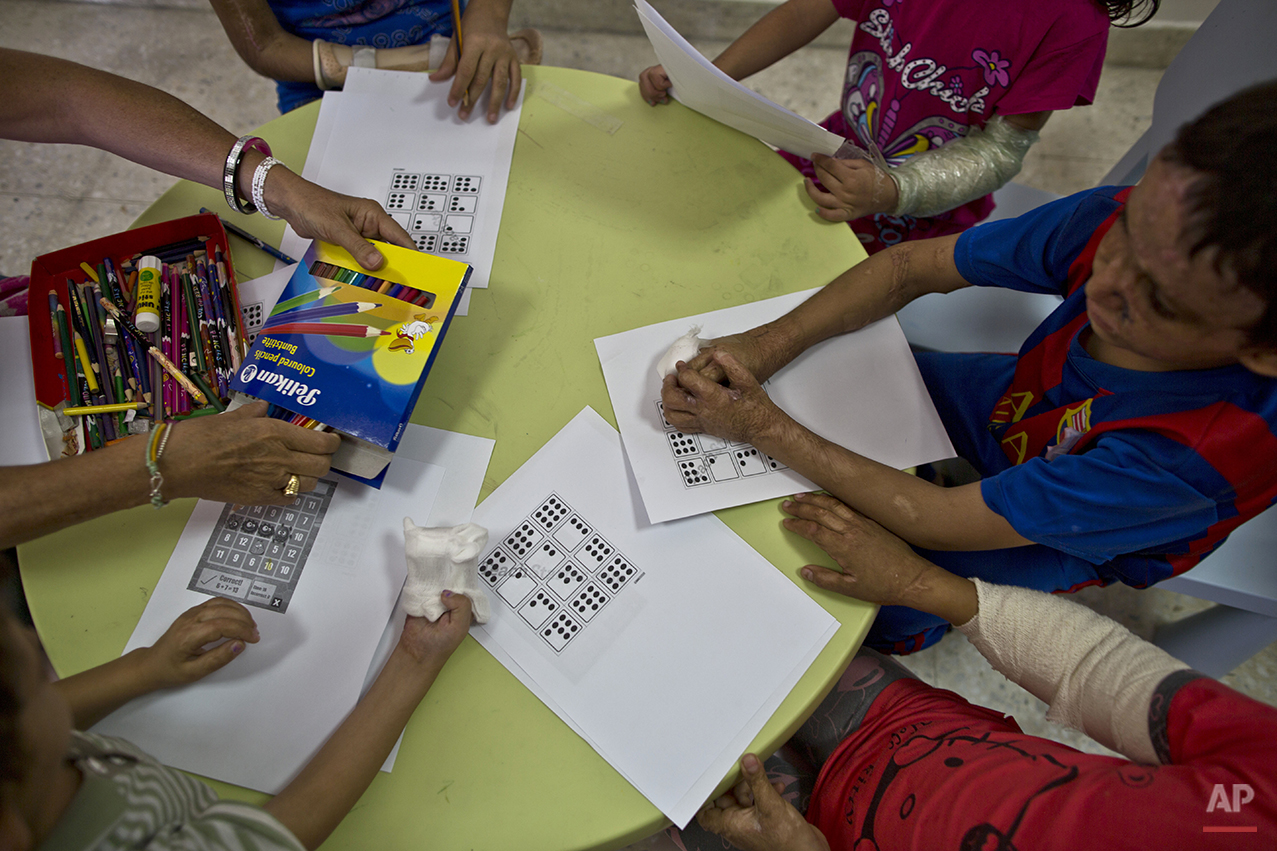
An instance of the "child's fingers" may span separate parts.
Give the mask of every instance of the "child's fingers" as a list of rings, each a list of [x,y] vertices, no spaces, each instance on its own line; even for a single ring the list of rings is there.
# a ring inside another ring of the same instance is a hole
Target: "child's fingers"
[[[845,596],[864,599],[857,594],[857,584],[853,578],[843,573],[818,565],[806,565],[799,571],[802,577],[813,584],[823,589]]]
[[[757,386],[757,382],[751,372],[743,366],[737,358],[729,352],[724,350],[714,350],[712,355],[714,362],[718,364],[731,384],[739,388],[750,388]]]
[[[199,655],[202,647],[224,639],[240,640],[249,643],[257,643],[260,639],[260,634],[251,620],[227,617],[201,621],[185,632],[181,642],[182,649],[189,655]]]
[[[186,662],[183,666],[182,671],[189,683],[200,679],[223,667],[237,657],[245,648],[244,641],[234,640],[225,643]]]

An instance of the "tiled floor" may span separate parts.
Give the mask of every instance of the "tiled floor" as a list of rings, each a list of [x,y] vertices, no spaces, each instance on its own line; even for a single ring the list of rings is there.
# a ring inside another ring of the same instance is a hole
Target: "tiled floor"
[[[247,69],[230,48],[212,12],[199,0],[162,0],[157,3],[73,3],[54,0],[0,0],[0,45],[63,56],[155,85],[189,102],[238,134],[275,117],[273,86]],[[0,142],[0,198],[5,226],[0,233],[0,271],[10,274],[25,269],[37,254],[124,228],[173,181],[99,151],[81,148]],[[1055,115],[1028,157],[1020,182],[1064,194],[1094,185],[1146,128],[1160,71],[1106,66],[1095,106]],[[961,636],[954,633],[935,647],[911,657],[907,663],[926,680],[1015,716],[1027,732],[1044,734],[1090,751],[1099,747],[1077,734],[1052,728],[1043,720],[1044,706],[991,670]],[[835,107],[844,55],[841,50],[809,47],[749,81],[762,93],[802,114],[819,119]],[[545,30],[544,64],[580,68],[632,79],[655,59],[643,36]],[[1158,589],[1139,592],[1122,587],[1088,590],[1077,597],[1148,637],[1155,626],[1197,611],[1208,604]],[[1224,680],[1251,695],[1277,706],[1277,648],[1274,644]],[[697,47],[712,56],[726,44],[721,42],[698,42]]]

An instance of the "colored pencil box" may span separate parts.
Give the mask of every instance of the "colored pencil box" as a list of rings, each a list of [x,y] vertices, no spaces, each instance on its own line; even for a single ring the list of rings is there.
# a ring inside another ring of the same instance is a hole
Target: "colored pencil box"
[[[209,258],[219,248],[225,259],[225,270],[236,322],[242,328],[242,314],[225,230],[215,214],[207,212],[118,233],[42,255],[33,260],[30,274],[29,325],[35,391],[45,442],[52,458],[84,452],[83,441],[78,446],[66,428],[68,417],[59,418],[54,409],[70,404],[69,380],[76,380],[67,374],[68,357],[58,358],[55,353],[54,336],[55,319],[51,316],[46,294],[52,289],[64,306],[68,305],[68,278],[78,283],[87,280],[81,262],[95,268],[108,256],[121,269],[137,255],[194,239],[203,239]]]
[[[294,271],[230,385],[231,389],[269,402],[283,410],[285,418],[306,426],[324,425],[343,435],[342,448],[334,455],[332,467],[378,487],[401,438],[473,270],[467,263],[377,242],[387,264],[374,273],[363,269],[346,250],[315,240]]]

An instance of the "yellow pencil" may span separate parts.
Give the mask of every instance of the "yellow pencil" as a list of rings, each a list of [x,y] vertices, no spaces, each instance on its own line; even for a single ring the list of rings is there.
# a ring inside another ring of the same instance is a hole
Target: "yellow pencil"
[[[79,264],[82,269],[94,283],[100,284],[100,280],[95,270],[86,262],[82,262]]]
[[[91,392],[96,393],[100,392],[100,388],[93,367],[93,363],[89,358],[86,346],[83,339],[77,332],[74,337],[74,343],[78,357],[83,365],[85,376]]]
[[[452,16],[457,43],[457,62],[459,67],[460,60],[463,49],[463,42],[461,22],[461,13],[459,4],[459,0],[451,0],[451,6]],[[463,92],[463,106],[469,108],[468,89]]]
[[[127,402],[123,403],[67,407],[62,410],[64,414],[72,416],[125,412],[131,410],[137,410],[146,406],[141,402]]]

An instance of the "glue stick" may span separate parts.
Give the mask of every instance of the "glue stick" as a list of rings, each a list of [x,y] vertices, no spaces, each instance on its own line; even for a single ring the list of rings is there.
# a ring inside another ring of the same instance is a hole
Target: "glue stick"
[[[146,333],[152,333],[159,330],[160,324],[159,306],[161,289],[161,274],[162,264],[159,258],[151,255],[147,255],[141,258],[135,296],[134,323],[138,329]]]

